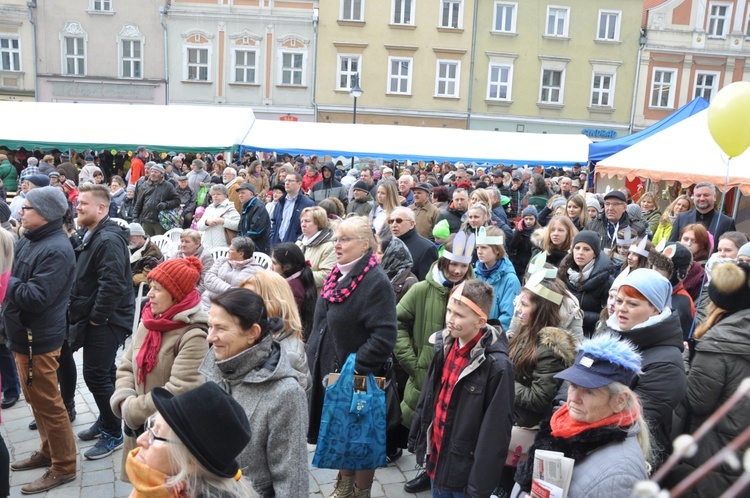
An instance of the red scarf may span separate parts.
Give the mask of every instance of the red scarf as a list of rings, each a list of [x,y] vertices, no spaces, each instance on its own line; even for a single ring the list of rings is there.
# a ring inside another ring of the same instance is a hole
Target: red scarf
[[[329,274],[324,282],[322,292],[322,297],[332,303],[340,303],[347,299],[357,287],[364,277],[378,262],[376,254],[373,252],[366,264],[359,274],[350,273],[346,275],[351,277],[351,281],[347,287],[337,289],[337,283],[341,275],[341,271],[337,264]]]
[[[177,314],[195,307],[200,301],[200,294],[194,289],[179,302],[170,307],[167,311],[158,317],[154,317],[150,302],[145,305],[142,315],[142,322],[148,331],[136,358],[138,369],[138,385],[145,383],[146,375],[152,371],[157,364],[162,340],[162,333],[184,327],[188,324],[181,321],[173,321],[172,318]]]
[[[550,423],[552,431],[552,436],[567,439],[571,438],[585,431],[597,428],[611,426],[626,427],[630,427],[637,421],[640,411],[640,405],[637,403],[628,411],[621,412],[592,423],[579,422],[572,419],[570,415],[567,403],[553,414]]]

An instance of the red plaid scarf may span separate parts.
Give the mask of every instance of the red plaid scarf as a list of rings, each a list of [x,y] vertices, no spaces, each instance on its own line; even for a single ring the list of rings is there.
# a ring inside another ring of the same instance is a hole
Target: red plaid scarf
[[[324,282],[322,292],[322,297],[332,303],[340,303],[346,300],[354,291],[367,273],[378,264],[377,256],[372,252],[366,264],[357,275],[353,271],[346,276],[352,278],[346,287],[341,288],[337,288],[337,283],[341,275],[341,271],[337,264],[329,274]]]

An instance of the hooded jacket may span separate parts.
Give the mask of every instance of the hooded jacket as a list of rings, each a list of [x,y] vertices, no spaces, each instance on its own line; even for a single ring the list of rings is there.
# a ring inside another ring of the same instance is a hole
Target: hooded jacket
[[[680,407],[681,411],[687,414],[689,422],[682,432],[691,434],[711,415],[735,393],[743,379],[750,377],[750,309],[745,309],[723,318],[704,334],[696,344],[696,351],[687,381],[686,394]],[[671,473],[679,481],[714,455],[750,425],[750,398],[744,397],[742,401],[731,409],[707,434],[698,445],[697,453],[692,457],[683,459]],[[698,482],[686,495],[691,497],[718,496],[737,480],[742,472],[724,462]]]
[[[506,256],[499,260],[499,266],[486,277],[483,272],[485,267],[484,263],[477,261],[475,265],[475,273],[478,279],[486,282],[492,286],[494,290],[493,305],[489,318],[494,318],[499,320],[504,330],[509,330],[511,320],[514,313],[514,306],[513,302],[515,298],[521,291],[521,286],[512,263]]]
[[[565,282],[570,293],[576,298],[583,313],[583,332],[586,337],[591,337],[594,331],[602,309],[606,306],[609,290],[614,280],[612,263],[602,250],[596,258],[592,271],[588,278],[576,285],[570,281],[567,271],[571,266],[575,265],[572,254],[568,254],[563,260],[558,271],[558,278]]]
[[[459,376],[449,402],[440,453],[438,457],[433,487],[441,490],[463,492],[472,497],[488,498],[496,487],[506,459],[512,426],[512,408],[514,404],[513,377],[513,366],[508,357],[508,342],[505,334],[490,326],[484,326],[481,338],[471,351],[469,363]],[[409,450],[416,453],[417,462],[424,463],[426,455],[432,451],[430,444],[436,403],[441,389],[444,361],[454,341],[446,328],[437,333],[431,361],[426,377],[425,388],[420,395],[409,435]]]
[[[208,381],[215,382],[244,408],[248,418],[252,436],[250,442],[237,458],[238,463],[244,474],[252,477],[253,487],[265,497],[298,497],[307,496],[309,492],[309,475],[305,435],[307,431],[307,398],[287,357],[279,344],[273,341],[270,332],[248,349],[226,360],[217,360],[213,349],[209,350],[199,370]]]
[[[322,179],[314,184],[312,187],[310,196],[316,205],[328,197],[334,197],[340,200],[345,207],[348,205],[348,191],[340,182],[335,179],[334,170],[328,164],[324,164],[321,168]],[[331,175],[327,180],[324,173],[326,170],[330,171]]]
[[[399,302],[397,306],[398,332],[394,353],[397,360],[409,376],[401,405],[403,423],[406,427],[410,427],[412,419],[426,375],[435,351],[428,340],[431,335],[445,327],[445,312],[450,289],[436,280],[438,271],[437,262],[432,265],[424,281],[419,282],[413,286]]]

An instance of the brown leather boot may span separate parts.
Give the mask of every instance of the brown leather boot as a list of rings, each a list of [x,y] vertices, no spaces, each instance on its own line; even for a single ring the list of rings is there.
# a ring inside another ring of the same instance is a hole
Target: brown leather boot
[[[43,456],[39,451],[35,451],[26,459],[14,462],[10,464],[10,468],[15,471],[21,471],[34,469],[42,467],[50,467],[52,463],[51,459]]]
[[[43,476],[24,486],[21,489],[22,494],[34,494],[43,492],[61,485],[76,480],[76,471],[66,473],[52,469],[49,469]]]

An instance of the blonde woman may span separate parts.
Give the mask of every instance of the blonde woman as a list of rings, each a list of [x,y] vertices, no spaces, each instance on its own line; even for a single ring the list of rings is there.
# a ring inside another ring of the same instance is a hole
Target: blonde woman
[[[300,224],[302,232],[302,238],[295,243],[302,250],[305,260],[309,262],[318,292],[320,293],[325,279],[337,262],[332,240],[334,232],[330,229],[326,211],[318,206],[304,208],[300,215]]]
[[[387,221],[392,211],[396,208],[400,206],[398,190],[396,182],[391,180],[384,180],[378,185],[376,195],[376,206],[372,209],[368,218],[370,225],[376,234],[380,237],[387,235],[390,233]]]
[[[676,219],[678,214],[693,209],[694,207],[692,200],[688,195],[680,195],[672,202],[661,217],[653,238],[652,243],[656,246],[663,240],[668,241],[672,232],[673,224]]]
[[[266,309],[268,318],[272,320],[271,324],[273,339],[281,344],[286,351],[292,367],[298,372],[298,376],[301,387],[309,394],[312,381],[308,365],[302,333],[302,323],[289,285],[283,277],[272,271],[263,270],[258,272],[241,283],[240,287],[254,291],[263,299]],[[274,322],[273,319],[281,319]]]
[[[643,220],[647,222],[652,233],[656,232],[660,224],[661,212],[658,208],[655,194],[652,192],[645,192],[638,201],[638,205],[641,207]]]

